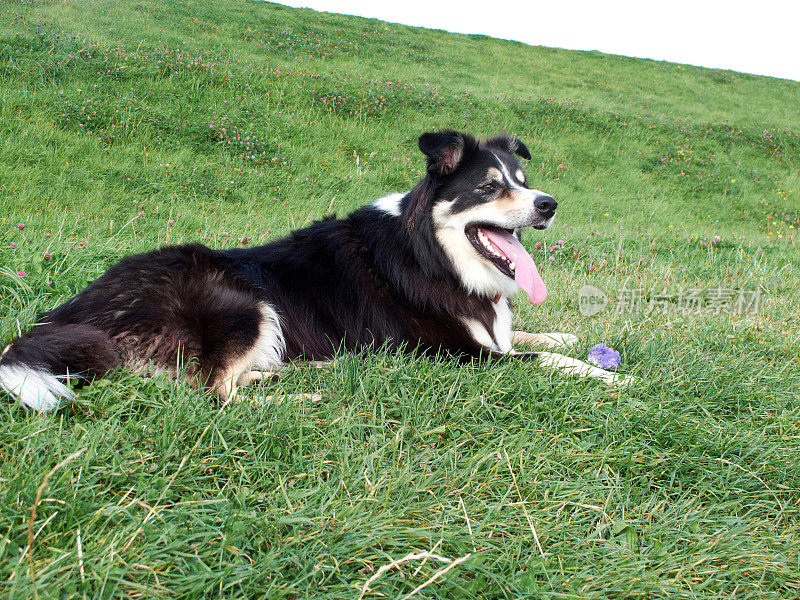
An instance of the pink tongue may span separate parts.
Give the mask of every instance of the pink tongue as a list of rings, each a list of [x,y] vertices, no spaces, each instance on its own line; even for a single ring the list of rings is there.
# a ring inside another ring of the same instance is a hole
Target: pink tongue
[[[532,304],[540,304],[545,301],[547,294],[546,286],[539,274],[535,264],[531,256],[516,238],[511,233],[482,229],[490,241],[506,255],[509,259],[515,263],[515,282],[527,293]]]

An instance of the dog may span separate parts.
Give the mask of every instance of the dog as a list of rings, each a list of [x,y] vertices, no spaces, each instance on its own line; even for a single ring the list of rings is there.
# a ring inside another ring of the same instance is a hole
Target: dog
[[[389,195],[342,218],[329,217],[261,247],[216,250],[197,244],[171,246],[122,259],[76,296],[38,318],[32,329],[5,347],[0,358],[0,386],[26,408],[47,412],[75,396],[65,379],[88,381],[120,368],[134,369],[146,374],[168,373],[215,392],[222,402],[234,401],[240,387],[296,360],[329,361],[338,353],[382,345],[422,352],[447,352],[467,360],[512,354],[546,366],[622,385],[629,379],[549,351],[517,353],[512,347],[516,342],[552,346],[574,344],[575,336],[557,333],[536,335],[513,331],[510,296],[522,289],[534,305],[545,301],[546,288],[531,257],[518,240],[521,228],[546,229],[554,222],[558,202],[550,195],[531,188],[516,157],[531,159],[527,146],[515,137],[505,134],[481,141],[467,134],[449,130],[421,134],[417,144],[427,160],[427,173],[409,193]]]

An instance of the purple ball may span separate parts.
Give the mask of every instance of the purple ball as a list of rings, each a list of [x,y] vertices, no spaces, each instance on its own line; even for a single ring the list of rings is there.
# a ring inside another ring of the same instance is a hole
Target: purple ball
[[[588,361],[603,369],[610,370],[614,370],[621,364],[621,358],[620,353],[602,343],[600,343],[591,348],[588,355]]]

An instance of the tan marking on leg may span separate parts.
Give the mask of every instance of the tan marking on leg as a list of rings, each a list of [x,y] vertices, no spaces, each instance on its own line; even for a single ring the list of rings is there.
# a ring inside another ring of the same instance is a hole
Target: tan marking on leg
[[[250,371],[240,374],[237,381],[237,385],[240,387],[244,387],[255,381],[260,381],[277,378],[280,371],[284,370],[284,367],[271,370],[266,370]]]
[[[567,347],[573,345],[577,342],[577,337],[571,334],[554,332],[534,334],[521,331],[512,331],[512,344],[519,344],[540,345],[551,348]]]
[[[236,383],[239,376],[235,374],[223,380],[217,387],[218,396],[223,405],[226,405],[236,401],[238,390]]]

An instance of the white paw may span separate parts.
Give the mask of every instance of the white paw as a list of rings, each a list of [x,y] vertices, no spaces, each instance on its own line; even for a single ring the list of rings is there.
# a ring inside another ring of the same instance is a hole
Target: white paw
[[[627,387],[638,381],[638,378],[630,375],[623,375],[610,371],[604,370],[579,360],[570,357],[555,353],[547,352],[540,352],[538,355],[540,364],[545,367],[554,369],[566,375],[598,379],[609,385],[617,387]]]

